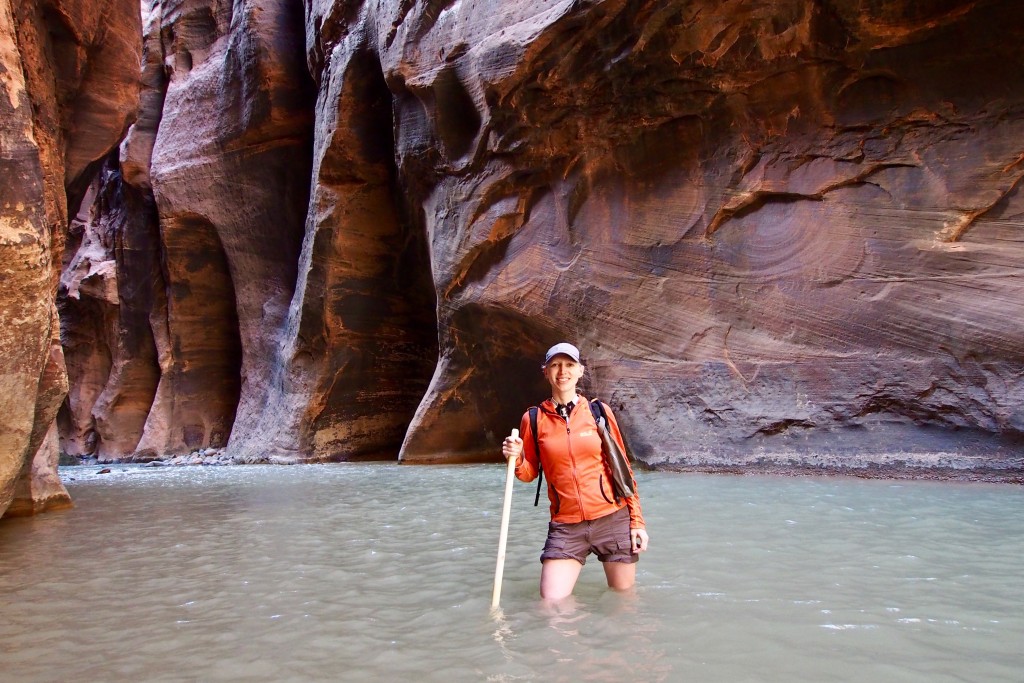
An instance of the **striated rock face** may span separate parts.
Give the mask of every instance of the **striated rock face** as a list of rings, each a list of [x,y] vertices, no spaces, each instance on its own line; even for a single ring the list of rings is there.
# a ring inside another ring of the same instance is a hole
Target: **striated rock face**
[[[333,460],[399,456],[406,462],[494,460],[498,441],[547,390],[538,369],[544,348],[564,338],[581,345],[588,368],[586,391],[616,408],[635,456],[652,467],[905,466],[1024,470],[1024,353],[1022,349],[1024,178],[1024,7],[1008,0],[946,0],[942,2],[597,0],[366,2],[278,1],[152,0],[146,3],[142,106],[118,159],[83,181],[62,286],[62,321],[72,389],[60,424],[65,451],[138,460],[220,446],[237,461]]]
[[[339,43],[351,55],[358,35],[375,48],[394,98],[399,176],[429,238],[441,338],[440,362],[403,447],[404,460],[485,457],[527,404],[545,396],[535,365],[545,345],[564,337],[579,342],[588,359],[591,389],[622,412],[634,453],[650,465],[802,460],[804,453],[833,454],[947,451],[1020,468],[1024,425],[1022,369],[1022,145],[1022,7],[1012,2],[875,3],[859,2],[577,2],[485,4],[465,1],[367,7],[344,18]],[[334,4],[314,12],[313,27],[340,18]]]
[[[325,46],[319,33],[306,36],[310,44],[332,51],[330,58],[311,47],[311,67],[318,87],[316,131],[313,141],[312,188],[294,298],[281,335],[280,371],[261,410],[241,413],[229,448],[245,459],[347,459],[396,457],[414,411],[426,390],[437,356],[435,297],[419,205],[405,201],[409,191],[396,171],[393,100],[374,47],[362,30],[353,31],[339,21],[309,14],[306,27],[326,22],[323,33],[344,38],[344,44]]]
[[[160,261],[159,240],[155,209],[147,195],[123,181],[115,159],[108,159],[86,196],[81,213],[72,221],[67,252],[70,257],[62,273],[58,299],[70,390],[58,418],[62,436],[61,451],[72,456],[93,456],[103,461],[118,459],[136,451],[161,376],[153,330],[159,328],[161,314],[166,320],[166,302]]]
[[[69,204],[75,212],[92,169],[123,136],[136,109],[140,28],[138,8],[135,2],[76,0],[29,2],[2,0],[0,4],[0,187],[0,245],[3,274],[0,296],[0,411],[5,415],[0,434],[0,513],[23,514],[68,504],[67,495],[56,476],[57,452],[54,419],[68,387],[55,304]]]
[[[77,377],[62,423],[65,451],[107,459],[147,459],[227,444],[236,419],[265,408],[267,387],[278,365],[276,338],[291,301],[308,198],[313,92],[303,59],[301,9],[289,2],[153,2],[144,4],[145,37],[140,118],[122,145],[119,164],[113,163],[96,182],[95,200],[80,220],[83,240],[64,277],[65,324],[75,341],[75,355],[69,351],[69,373]]]
[[[402,197],[395,168],[390,96],[378,62],[368,50],[354,57],[352,69],[314,83],[305,60],[302,9],[285,2],[153,2],[147,5],[142,114],[122,147],[120,162],[97,181],[88,214],[80,215],[81,247],[65,271],[62,290],[73,388],[61,426],[67,453],[142,460],[229,444],[236,461],[396,457],[410,419],[427,386],[437,355],[433,289],[425,240]]]
[[[159,341],[161,378],[139,450],[172,454],[207,445],[223,446],[231,435],[236,413],[244,414],[266,403],[266,388],[275,367],[275,332],[286,315],[296,279],[296,266],[309,190],[309,142],[312,131],[312,91],[301,53],[302,9],[286,0],[244,2],[162,2],[160,26],[164,67],[170,74],[149,170],[159,218],[167,292],[167,339]]]

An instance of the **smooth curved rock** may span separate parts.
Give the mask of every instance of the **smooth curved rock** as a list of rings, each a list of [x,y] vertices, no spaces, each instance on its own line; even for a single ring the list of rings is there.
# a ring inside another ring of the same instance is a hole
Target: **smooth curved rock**
[[[651,465],[741,461],[754,452],[781,464],[807,453],[837,454],[954,451],[963,463],[1021,467],[1022,319],[1021,235],[1022,119],[1021,28],[1024,10],[1012,2],[950,2],[924,10],[918,3],[795,2],[651,2],[519,3],[501,13],[476,13],[473,3],[435,3],[375,19],[386,77],[396,94],[399,170],[429,234],[442,344],[440,363],[403,448],[403,460],[484,458],[528,403],[543,398],[546,390],[531,364],[551,342],[568,337],[585,349],[591,391],[621,410],[634,454]]]
[[[119,160],[97,181],[96,204],[81,221],[86,238],[66,273],[68,337],[76,340],[71,373],[84,379],[73,393],[62,429],[68,453],[93,455],[103,460],[147,460],[227,444],[237,420],[244,425],[267,406],[266,391],[278,364],[278,338],[294,288],[302,225],[308,199],[313,92],[302,58],[300,7],[284,1],[233,3],[151,1],[143,9],[145,28],[141,113],[122,146]],[[75,313],[108,306],[106,300],[75,285],[100,261],[118,296],[105,316]],[[89,255],[89,244],[104,246],[97,257]]]
[[[283,336],[282,364],[258,423],[232,439],[231,447],[246,460],[346,460],[396,457],[410,419],[425,390],[437,356],[434,299],[425,242],[414,221],[417,208],[404,203],[394,164],[394,134],[391,121],[391,96],[366,36],[356,32],[347,36],[346,50],[336,49],[330,59],[317,63],[320,88],[314,144],[313,187],[299,267],[299,280]]]
[[[56,422],[51,422],[49,430],[35,455],[27,462],[15,485],[15,493],[12,501],[5,513],[6,517],[29,516],[44,512],[72,508],[71,498],[57,473],[59,457],[57,427]]]
[[[302,11],[294,3],[278,0],[223,4],[191,2],[163,3],[157,30],[162,39],[163,67],[170,74],[160,106],[159,127],[154,139],[148,174],[157,208],[167,292],[166,337],[157,336],[161,377],[137,453],[142,458],[226,445],[237,421],[246,426],[267,404],[268,385],[277,365],[277,337],[292,298],[304,217],[308,200],[313,91],[301,54]]]
[[[153,2],[148,9],[142,116],[122,149],[120,175],[139,197],[153,195],[163,282],[149,281],[150,325],[160,379],[133,457],[144,459],[226,445],[225,458],[287,462],[397,456],[406,462],[495,460],[498,441],[547,390],[538,368],[544,348],[564,338],[580,344],[588,367],[585,390],[616,408],[634,455],[649,466],[763,467],[1024,469],[1024,352],[1021,348],[1024,133],[1024,9],[1009,0],[943,2],[562,0],[558,1],[307,2],[304,18],[287,2]],[[95,279],[98,301],[114,290],[103,256],[65,271],[68,284]],[[113,369],[118,343],[74,363]],[[99,380],[74,391],[97,396],[81,425],[104,415]],[[125,307],[124,270],[114,255],[119,307]]]

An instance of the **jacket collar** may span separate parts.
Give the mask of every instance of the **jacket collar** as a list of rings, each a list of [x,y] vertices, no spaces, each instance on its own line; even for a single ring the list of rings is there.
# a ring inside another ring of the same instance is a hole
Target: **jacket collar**
[[[558,416],[555,402],[549,398],[542,402],[540,406],[542,410],[551,415]],[[572,412],[575,413],[579,408],[581,406],[588,403],[588,399],[584,396],[578,393],[575,400],[575,405]]]

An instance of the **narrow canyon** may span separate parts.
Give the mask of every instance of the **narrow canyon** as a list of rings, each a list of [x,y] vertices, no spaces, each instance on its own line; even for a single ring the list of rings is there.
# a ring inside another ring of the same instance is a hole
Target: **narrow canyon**
[[[372,460],[435,463],[498,461],[500,440],[547,391],[539,369],[547,346],[566,339],[582,348],[586,393],[614,407],[639,466],[717,471],[803,471],[1024,480],[1024,7],[1013,0],[779,0],[231,0],[0,0],[0,365],[0,513],[24,515],[71,504],[57,476],[58,461],[149,462],[187,455],[234,463]]]

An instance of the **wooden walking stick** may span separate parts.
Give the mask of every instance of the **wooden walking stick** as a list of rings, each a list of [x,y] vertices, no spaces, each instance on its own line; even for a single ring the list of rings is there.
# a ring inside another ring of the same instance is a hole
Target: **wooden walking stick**
[[[513,486],[515,471],[516,458],[509,458],[507,464],[504,497],[494,582],[491,607],[495,610],[499,605],[503,574],[511,506]],[[511,438],[519,438],[519,429],[512,429]]]

